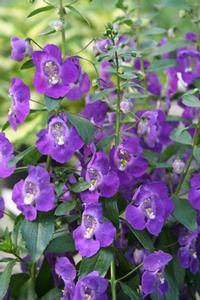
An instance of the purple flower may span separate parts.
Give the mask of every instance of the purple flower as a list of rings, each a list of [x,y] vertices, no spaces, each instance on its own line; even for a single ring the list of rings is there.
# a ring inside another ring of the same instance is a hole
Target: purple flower
[[[178,251],[178,256],[180,263],[183,268],[189,268],[190,270],[193,274],[197,273],[199,269],[199,265],[198,240],[198,231],[192,232],[183,227],[181,227],[178,240],[180,247]]]
[[[92,122],[96,124],[101,124],[104,120],[106,116],[106,114],[109,109],[109,108],[108,104],[100,100],[97,100],[97,101],[90,103],[86,104],[85,108],[84,109],[81,114],[82,115],[86,118],[90,120]]]
[[[181,49],[183,50],[179,50],[177,55],[178,71],[182,74],[182,78],[185,83],[187,84],[191,84],[194,80],[200,76],[200,52],[196,51],[198,50],[185,49]]]
[[[152,94],[158,96],[160,96],[162,91],[162,85],[158,77],[155,73],[151,72],[149,73],[147,73],[147,90]]]
[[[117,170],[120,180],[121,184],[123,183],[124,179],[128,182],[133,180],[133,177],[138,178],[136,177],[140,177],[146,173],[148,165],[146,160],[143,157],[143,152],[142,148],[139,143],[139,141],[137,137],[131,137],[126,140],[121,144],[119,146],[115,147],[112,148],[110,154],[111,166],[112,164],[113,169]]]
[[[112,43],[110,39],[107,38],[102,40],[97,40],[95,45],[94,47],[94,51],[95,55],[97,55],[101,53],[106,53],[109,49],[111,47]]]
[[[191,204],[195,209],[200,210],[200,172],[193,175],[193,176],[190,182],[190,188],[189,192],[188,199]]]
[[[75,57],[70,58],[66,59],[65,63],[67,64],[71,64],[76,67],[78,75],[78,77],[76,80],[69,83],[69,90],[66,94],[66,97],[70,100],[72,101],[81,99],[85,93],[86,94],[90,89],[90,81],[88,76],[87,73],[82,73],[81,71],[81,67],[79,59]]]
[[[193,32],[187,32],[185,35],[185,39],[188,41],[195,42],[197,41],[197,34]]]
[[[24,122],[30,111],[30,107],[29,103],[30,97],[30,90],[28,86],[24,84],[22,80],[17,78],[13,78],[11,81],[9,92],[12,100],[12,102],[10,110],[8,116],[11,127],[15,130],[17,129],[17,125],[21,124]]]
[[[48,45],[44,47],[43,51],[34,51],[32,54],[32,59],[34,64],[36,68],[34,79],[34,85],[37,92],[41,93],[53,98],[60,98],[65,96],[69,92],[70,88],[70,84],[75,83],[79,80],[80,76],[80,71],[76,64],[70,59],[66,59],[63,63],[62,58],[60,50],[57,46],[53,45]]]
[[[142,276],[142,289],[145,295],[145,296],[151,294],[155,291],[162,297],[168,290],[168,284],[165,278],[164,274],[164,270],[165,266],[169,263],[172,258],[172,256],[171,255],[160,250],[148,255],[144,258],[143,265],[145,271],[144,272]]]
[[[144,142],[146,143],[149,148],[154,148],[157,144],[161,147],[166,144],[170,143],[169,135],[171,131],[173,128],[173,124],[169,124],[166,120],[164,112],[160,110],[153,110],[151,111],[141,111],[137,113],[138,116],[140,120],[138,121],[137,126],[137,134],[142,137]]]
[[[64,282],[64,286],[63,297],[62,296],[61,300],[72,300],[73,294],[74,296],[74,291],[75,287],[74,280],[76,276],[76,271],[75,267],[70,261],[67,257],[58,257],[56,262],[55,267],[56,274],[60,277],[61,277]]]
[[[0,219],[3,218],[4,214],[5,204],[4,200],[0,195]]]
[[[175,159],[172,164],[173,170],[176,174],[181,174],[183,172],[185,165],[184,161],[183,161],[180,159]]]
[[[25,180],[21,180],[17,183],[15,185],[13,189],[12,198],[16,204],[18,209],[23,213],[25,217],[28,221],[32,221],[36,219],[37,215],[37,210],[43,212],[47,212],[51,210],[55,207],[55,196],[53,187],[50,182],[50,178],[49,174],[46,170],[39,166],[30,166],[28,171],[28,175]]]
[[[88,275],[81,278],[79,280],[76,285],[75,290],[75,292],[73,300],[106,300],[108,299],[105,293],[108,285],[108,280],[101,277],[100,277],[98,272],[95,271],[88,274]]]
[[[6,137],[4,133],[2,132],[0,132],[0,178],[5,178],[9,176],[13,173],[15,169],[15,164],[13,167],[9,167],[8,165],[9,161],[13,159],[14,156],[13,153],[14,150],[12,145]]]
[[[82,218],[81,224],[73,233],[73,237],[75,241],[75,245],[81,256],[90,257],[94,255],[98,252],[101,247],[107,247],[112,244],[116,233],[116,229],[115,228],[110,221],[105,221],[103,217],[102,207],[100,203],[93,204],[87,204],[83,213]]]
[[[22,61],[25,57],[27,55],[31,55],[32,51],[32,48],[28,40],[19,39],[18,37],[12,37],[11,40],[11,45],[12,49],[11,56],[12,59],[18,61]]]
[[[93,157],[88,164],[85,173],[85,179],[89,184],[90,182],[90,186],[88,190],[81,193],[81,198],[84,202],[89,203],[93,202],[98,200],[100,196],[104,197],[109,198],[113,196],[117,193],[119,186],[119,179],[115,171],[111,170],[109,165],[109,161],[105,153],[101,151],[100,152],[96,152],[93,156]]]
[[[153,182],[151,183],[147,183],[140,186],[135,193],[133,197],[133,203],[129,205],[126,209],[126,217],[127,221],[131,224],[133,228],[140,230],[144,230],[146,228],[152,235],[158,236],[163,226],[165,221],[173,210],[174,206],[172,200],[169,198],[167,186],[162,182]]]
[[[83,142],[77,132],[74,128],[69,128],[67,124],[67,118],[64,112],[50,117],[48,123],[48,128],[42,130],[37,134],[38,138],[36,145],[39,151],[44,155],[49,155],[55,160],[60,163],[65,163],[71,158],[73,154],[83,146]]]

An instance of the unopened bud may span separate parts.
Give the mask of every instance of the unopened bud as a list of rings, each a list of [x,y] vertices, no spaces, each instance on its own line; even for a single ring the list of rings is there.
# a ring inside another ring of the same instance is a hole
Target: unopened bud
[[[51,27],[56,31],[61,31],[63,29],[64,23],[62,19],[58,19],[58,20],[51,21],[49,24],[50,28]]]
[[[182,160],[178,159],[175,159],[172,164],[173,169],[176,174],[181,174],[184,169],[185,165],[185,164]]]

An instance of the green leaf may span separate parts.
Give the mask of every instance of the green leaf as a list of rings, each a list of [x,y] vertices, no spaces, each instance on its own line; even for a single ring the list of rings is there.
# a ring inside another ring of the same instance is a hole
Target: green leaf
[[[72,237],[70,233],[65,232],[65,233],[61,235],[56,237],[53,239],[52,240],[46,250],[46,252],[51,253],[59,253],[70,252],[74,252],[75,250],[74,242]]]
[[[194,144],[193,143],[192,137],[191,136],[187,130],[185,130],[187,129],[182,127],[180,128],[174,129],[170,135],[171,140],[181,144],[190,145]]]
[[[139,294],[132,289],[134,288],[132,288],[128,285],[124,283],[120,282],[121,287],[124,293],[125,294],[132,300],[139,300],[143,299],[138,295]]]
[[[32,259],[34,262],[38,260],[41,256],[51,240],[53,236],[54,230],[54,223],[53,216],[50,214],[45,213],[45,214],[39,216],[36,221],[30,222],[26,220],[23,221],[21,228],[22,236],[24,240],[29,253],[31,255]]]
[[[95,128],[93,124],[86,119],[82,117],[78,116],[75,115],[68,112],[67,115],[70,122],[76,129],[86,144],[90,144],[94,137],[95,132]]]
[[[43,300],[60,300],[60,299],[62,296],[62,291],[60,289],[56,288],[55,288],[51,290],[40,299]]]
[[[153,56],[162,55],[166,53],[169,53],[179,48],[186,46],[187,42],[184,40],[174,40],[170,42],[169,42],[165,45],[161,47],[157,47],[156,49],[154,48],[155,51],[152,51],[151,54]]]
[[[91,185],[91,184],[85,181],[81,180],[80,181],[73,185],[72,185],[70,189],[72,192],[79,193],[88,189]]]
[[[34,283],[31,277],[29,280],[27,280],[20,290],[20,294],[19,295],[18,300],[37,300],[37,296],[34,289]]]
[[[0,299],[4,299],[3,298],[5,295],[9,286],[10,281],[12,273],[12,270],[16,262],[17,261],[12,261],[8,263],[3,272],[2,274],[1,272],[0,279]]]
[[[96,93],[93,95],[92,94],[91,100],[92,102],[100,99],[102,100],[104,98],[112,92],[115,90],[112,88],[108,88],[110,89],[106,89]]]
[[[174,276],[173,271],[172,265],[168,265],[165,272],[165,276],[167,280],[169,287],[168,291],[164,298],[166,300],[179,300],[179,289],[177,283],[177,282]]]
[[[33,147],[32,150],[30,149],[23,158],[23,164],[26,165],[36,165],[38,161],[41,157],[41,155],[37,148],[35,147]]]
[[[189,107],[193,107],[200,108],[200,101],[196,96],[189,94],[185,95],[183,95],[183,101],[182,99],[183,104],[184,104]]]
[[[44,12],[51,10],[55,8],[54,6],[49,5],[47,6],[41,7],[37,9],[32,11],[27,17],[28,18],[29,18],[38,14]]]
[[[76,14],[83,19],[88,26],[91,27],[91,23],[90,22],[86,17],[81,14],[79,10],[78,10],[74,7],[71,5],[66,5],[66,7]]]
[[[30,154],[29,153],[33,151],[34,148],[35,150],[35,146],[30,146],[30,147],[23,151],[17,155],[11,160],[9,161],[8,166],[11,167],[15,165],[16,164],[26,156]]]
[[[175,206],[175,208],[173,214],[174,217],[183,225],[189,230],[193,231],[197,229],[197,221],[196,223],[197,214],[195,210],[194,210],[186,199],[180,198],[179,198],[175,195],[174,194],[173,199]]]
[[[150,28],[144,31],[143,32],[144,35],[157,35],[162,34],[166,32],[166,29],[158,27],[153,27],[155,28]]]
[[[9,289],[11,296],[15,298],[19,295],[20,291],[20,289],[25,283],[29,278],[29,275],[25,273],[17,273],[12,275],[10,280]]]
[[[109,199],[103,199],[103,203],[104,213],[105,217],[109,219],[115,226],[118,230],[119,226],[119,214],[117,202],[118,202],[117,196]]]
[[[73,201],[69,201],[62,203],[56,208],[55,213],[56,216],[62,216],[66,214],[66,212],[68,212],[75,208],[76,206],[76,201],[72,200]]]
[[[44,103],[48,110],[49,111],[51,111],[59,108],[60,102],[62,99],[57,99],[51,98],[45,95],[44,98]]]
[[[35,281],[35,290],[39,298],[45,295],[48,291],[54,287],[54,281],[52,275],[52,267],[48,260],[46,256],[45,256],[43,260],[39,270]]]
[[[181,288],[184,283],[185,273],[186,275],[186,270],[181,267],[183,266],[181,266],[178,258],[176,257],[174,257],[172,262],[173,264],[173,273],[177,283],[178,287]]]
[[[151,72],[155,72],[162,71],[170,67],[176,66],[176,64],[177,64],[175,59],[165,59],[167,60],[162,60],[156,61],[153,63],[151,65],[148,70]]]
[[[154,246],[149,235],[146,231],[141,231],[133,229],[131,225],[126,221],[125,221],[127,225],[136,238],[144,248],[149,250],[152,251],[154,250]]]
[[[79,275],[80,277],[84,276],[93,271],[98,271],[100,275],[104,277],[106,274],[109,268],[111,263],[113,260],[113,253],[111,249],[109,248],[105,248],[103,249],[102,249],[94,256],[90,258],[84,258],[81,262],[79,271]]]
[[[23,65],[19,68],[22,70],[28,69],[34,67],[34,65],[32,61],[32,59],[31,59],[29,60],[28,60],[22,64]]]
[[[193,155],[195,159],[199,162],[200,162],[200,147],[195,146],[193,150]]]
[[[96,146],[97,150],[104,150],[106,153],[107,148],[109,147],[112,142],[114,138],[114,135],[109,135],[111,136],[107,136],[100,140]]]
[[[38,35],[43,36],[45,36],[50,35],[57,32],[55,31],[57,30],[51,29],[48,30],[43,32]]]

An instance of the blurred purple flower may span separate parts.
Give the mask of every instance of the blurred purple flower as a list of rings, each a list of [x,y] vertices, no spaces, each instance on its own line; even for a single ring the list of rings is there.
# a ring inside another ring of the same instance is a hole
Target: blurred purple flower
[[[5,178],[11,175],[14,171],[16,166],[14,165],[11,167],[9,167],[9,163],[14,157],[13,153],[14,151],[12,144],[8,140],[3,132],[0,132],[0,178]]]
[[[12,59],[18,61],[18,62],[22,61],[25,57],[27,55],[31,55],[32,51],[32,46],[31,46],[29,41],[28,40],[24,40],[17,37],[12,37],[11,40],[11,48],[12,46],[11,57]]]
[[[11,107],[8,116],[11,127],[15,130],[17,129],[17,125],[21,124],[24,122],[30,111],[30,106],[29,102],[30,98],[30,90],[28,86],[24,84],[22,80],[17,78],[13,78],[11,81],[9,92],[12,100]]]
[[[189,192],[188,199],[191,204],[195,209],[200,210],[200,172],[193,175],[193,176],[190,182],[190,188]]]

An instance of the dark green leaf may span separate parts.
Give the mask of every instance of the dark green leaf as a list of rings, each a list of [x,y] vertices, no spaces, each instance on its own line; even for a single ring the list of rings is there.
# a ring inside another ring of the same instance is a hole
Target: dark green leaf
[[[119,226],[119,214],[117,202],[118,202],[117,196],[109,199],[103,199],[103,203],[104,213],[105,217],[111,221],[115,226],[118,230]]]
[[[51,290],[40,299],[43,300],[60,300],[62,296],[62,291],[60,289],[56,288],[55,288]]]
[[[115,90],[111,88],[107,89],[106,89],[96,93],[93,95],[92,94],[91,101],[95,101],[101,99],[101,100],[111,93],[111,92]]]
[[[40,13],[54,9],[54,6],[49,5],[47,6],[41,7],[31,12],[27,17],[28,18],[29,18]]]
[[[33,151],[34,148],[35,150],[35,146],[30,146],[30,147],[23,151],[17,155],[11,160],[9,161],[8,166],[11,167],[15,165],[16,164],[26,156],[32,151]]]
[[[191,94],[186,94],[188,95],[183,95],[183,101],[182,99],[183,104],[184,104],[189,107],[193,107],[200,108],[200,100],[195,96]]]
[[[48,261],[47,257],[44,257],[44,258],[41,265],[35,281],[35,289],[37,294],[39,298],[45,295],[48,291],[54,287],[54,282],[52,274],[52,267],[50,263]]]
[[[178,197],[174,195],[173,198],[174,203],[175,205],[175,209],[173,213],[174,217],[183,225],[190,230],[193,231],[197,229],[197,224],[196,220],[197,214],[195,210],[194,210],[186,199],[178,198]]]
[[[40,215],[37,219],[38,220],[31,222],[26,221],[28,220],[24,220],[21,227],[22,236],[24,240],[29,253],[31,256],[33,261],[37,261],[43,253],[46,248],[51,240],[53,236],[54,230],[54,225],[53,216],[49,214],[45,213],[47,214]]]
[[[178,287],[181,288],[184,283],[184,280],[186,271],[185,269],[181,267],[180,263],[177,257],[174,257],[173,260],[173,273],[177,283]]]
[[[3,272],[2,274],[1,272],[0,279],[0,299],[4,299],[3,298],[5,295],[9,286],[10,280],[12,274],[12,270],[16,262],[17,261],[12,261],[8,263]]]
[[[29,275],[25,273],[15,273],[17,274],[13,274],[11,277],[9,286],[9,290],[12,297],[17,297],[19,295],[20,291],[20,289],[25,283],[29,278]]]
[[[194,144],[193,143],[192,137],[191,136],[188,131],[184,128],[177,128],[179,129],[174,129],[172,133],[170,135],[171,140],[181,144],[190,145]]]
[[[2,125],[1,131],[5,131],[9,126],[10,125],[8,121]]]
[[[28,152],[23,158],[23,164],[26,165],[36,165],[41,156],[41,155],[37,148],[35,147],[33,147],[31,151],[31,148],[29,152],[28,150]]]
[[[200,162],[200,147],[195,146],[193,150],[193,155],[195,159],[199,162]]]
[[[114,136],[112,135],[104,137],[101,141],[100,139],[100,141],[96,146],[97,150],[104,150],[106,152],[108,147],[109,147],[113,140]]]
[[[128,285],[124,283],[120,282],[121,287],[124,293],[125,294],[129,297],[130,297],[131,300],[140,300],[142,299],[138,294],[137,292],[132,289],[134,288],[132,288]]]
[[[179,300],[179,289],[176,280],[174,276],[172,265],[168,265],[166,270],[165,272],[165,276],[167,280],[169,287],[168,292],[165,296],[164,299],[167,300]]]
[[[22,70],[32,68],[34,65],[31,59],[29,60],[28,60],[22,64],[23,65],[19,68]]]
[[[80,277],[86,275],[94,270],[99,272],[100,275],[104,277],[106,274],[109,268],[111,263],[113,260],[113,254],[112,250],[108,248],[103,248],[105,249],[100,250],[96,255],[90,258],[84,258],[81,263],[80,265],[79,274]]]
[[[70,189],[72,192],[79,193],[88,189],[91,185],[91,184],[85,181],[81,180],[75,184],[73,186],[72,185]]]
[[[60,102],[62,100],[58,99],[51,98],[45,95],[44,98],[44,103],[48,110],[51,111],[59,108]]]
[[[69,201],[62,203],[56,208],[55,213],[56,216],[62,216],[66,214],[66,213],[70,211],[76,207],[76,201],[72,200],[73,201]]]
[[[32,279],[30,278],[31,279],[27,280],[20,290],[20,293],[18,298],[16,299],[21,300],[37,300],[37,296],[34,289],[34,283]]]
[[[127,222],[126,223],[127,225],[136,238],[144,248],[149,250],[152,251],[154,250],[154,248],[153,244],[149,235],[146,231],[141,231],[133,229],[131,225]]]
[[[170,67],[175,66],[176,66],[176,60],[174,59],[165,59],[167,60],[163,60],[155,61],[155,62],[151,64],[150,68],[148,70],[151,72],[155,72],[162,71]]]
[[[93,124],[86,119],[82,117],[74,115],[75,114],[67,113],[68,118],[71,124],[75,127],[79,134],[82,138],[86,144],[90,144],[94,137],[95,132],[95,128]]]
[[[52,240],[47,248],[46,252],[51,253],[56,253],[73,252],[75,249],[74,242],[72,237],[70,233],[65,232],[65,233],[57,237],[56,237]]]

